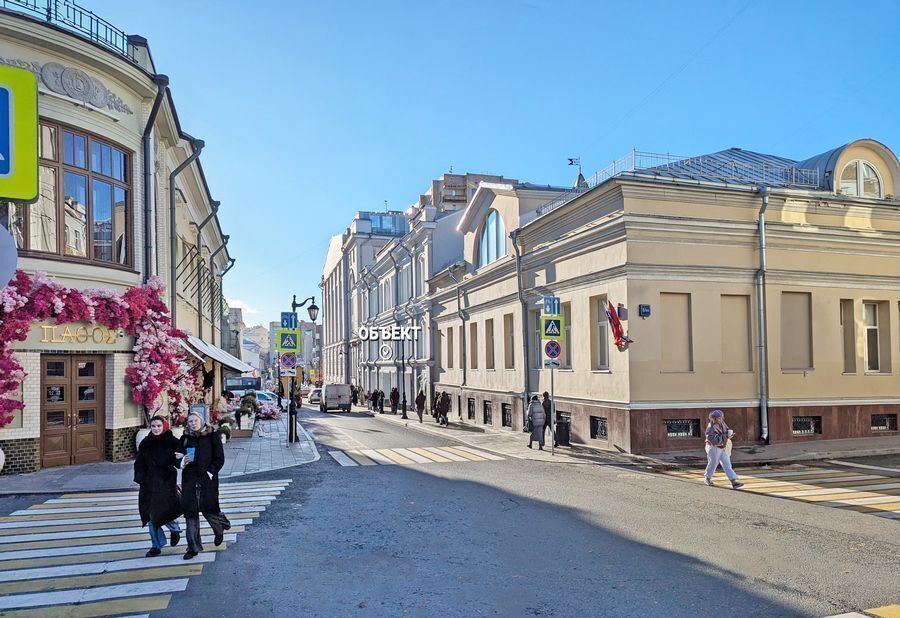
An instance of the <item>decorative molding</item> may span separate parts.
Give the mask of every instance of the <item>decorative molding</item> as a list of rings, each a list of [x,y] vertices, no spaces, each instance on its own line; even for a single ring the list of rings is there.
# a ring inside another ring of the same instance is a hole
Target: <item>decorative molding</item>
[[[80,69],[73,67],[68,67],[56,62],[50,62],[43,64],[36,61],[30,61],[0,57],[0,64],[12,67],[25,69],[35,74],[43,85],[53,93],[69,97],[98,109],[108,109],[131,115],[134,113],[131,109],[120,97],[110,90],[98,79],[89,75]]]

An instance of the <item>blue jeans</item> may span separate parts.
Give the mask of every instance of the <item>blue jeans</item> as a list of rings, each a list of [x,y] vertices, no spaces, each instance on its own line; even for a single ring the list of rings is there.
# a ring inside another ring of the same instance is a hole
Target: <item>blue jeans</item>
[[[156,527],[152,522],[148,522],[148,526],[152,547],[156,549],[161,549],[166,546],[166,537],[162,528]],[[181,532],[178,522],[173,520],[163,526],[171,532]]]

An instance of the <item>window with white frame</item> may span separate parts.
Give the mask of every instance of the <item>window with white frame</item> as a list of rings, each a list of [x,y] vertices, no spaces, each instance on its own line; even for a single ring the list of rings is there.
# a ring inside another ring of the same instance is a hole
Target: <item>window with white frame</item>
[[[880,371],[880,350],[878,314],[878,305],[875,303],[863,302],[864,312],[864,320],[866,348],[866,370],[872,372],[876,372]]]
[[[594,340],[594,370],[609,370],[608,316],[606,312],[607,308],[607,296],[601,296],[593,299],[595,304],[594,310],[596,313]]]
[[[485,218],[481,233],[479,248],[478,266],[482,267],[495,261],[507,255],[506,236],[505,229],[502,218],[497,211],[492,209],[488,213]]]
[[[880,177],[874,166],[864,160],[854,160],[847,164],[842,171],[840,178],[840,191],[843,195],[876,198],[882,198],[882,185]]]
[[[568,369],[572,369],[572,349],[571,340],[572,316],[571,303],[562,303],[561,310],[562,308],[564,326],[563,341],[563,360],[562,367]]]

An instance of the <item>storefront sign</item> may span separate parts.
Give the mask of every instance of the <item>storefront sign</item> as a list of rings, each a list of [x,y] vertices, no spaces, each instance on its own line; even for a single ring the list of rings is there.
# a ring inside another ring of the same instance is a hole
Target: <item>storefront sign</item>
[[[14,346],[15,349],[41,351],[46,350],[80,352],[131,352],[134,345],[134,339],[123,331],[111,329],[99,324],[80,322],[63,324],[33,324],[25,341]]]
[[[405,326],[393,325],[395,326],[373,327],[360,326],[358,330],[358,337],[362,340],[383,340],[387,341],[398,340],[417,340],[422,327],[418,326]]]
[[[118,337],[118,333],[104,326],[91,326],[93,327],[62,325],[64,326],[54,325],[50,326],[46,325],[41,325],[42,334],[41,343],[85,343],[91,341],[98,344],[103,343],[111,345],[115,344]]]

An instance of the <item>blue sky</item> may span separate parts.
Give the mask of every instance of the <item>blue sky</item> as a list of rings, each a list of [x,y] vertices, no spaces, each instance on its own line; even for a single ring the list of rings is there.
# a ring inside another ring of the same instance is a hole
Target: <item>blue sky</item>
[[[294,295],[319,297],[318,283],[329,238],[345,229],[357,210],[406,209],[435,177],[449,170],[495,173],[537,183],[571,184],[575,174],[565,158],[581,155],[586,176],[633,149],[695,155],[733,146],[802,159],[860,137],[873,137],[900,153],[900,2],[650,2],[630,3],[527,0],[523,2],[356,1],[157,1],[153,3],[83,0],[82,4],[124,30],[147,37],[159,71],[168,74],[184,130],[207,141],[202,158],[214,197],[222,202],[220,216],[236,266],[226,277],[226,296],[243,304],[248,325],[275,320]]]

